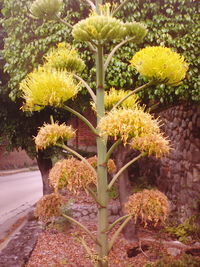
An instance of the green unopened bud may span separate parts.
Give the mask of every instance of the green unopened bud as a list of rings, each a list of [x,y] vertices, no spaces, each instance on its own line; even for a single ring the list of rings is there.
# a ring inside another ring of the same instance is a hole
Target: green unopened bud
[[[122,39],[124,36],[124,23],[117,19],[110,16],[101,15],[97,15],[95,14],[77,23],[73,28],[72,34],[75,39],[79,41],[89,41],[93,40],[100,41],[109,41],[117,39]]]
[[[39,19],[45,19],[43,18],[49,19],[53,19],[58,13],[59,12],[63,2],[61,1],[63,0],[37,0],[35,1],[34,1],[30,9],[30,11],[33,17]]]
[[[125,30],[125,36],[131,37],[135,37],[135,42],[139,43],[140,42],[141,42],[146,35],[147,34],[147,30],[145,25],[140,23],[134,22],[128,22],[124,24]]]

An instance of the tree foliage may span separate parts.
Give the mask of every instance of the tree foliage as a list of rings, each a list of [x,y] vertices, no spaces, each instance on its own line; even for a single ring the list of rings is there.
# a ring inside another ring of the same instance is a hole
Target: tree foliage
[[[129,43],[119,49],[113,58],[108,68],[107,77],[107,89],[111,87],[129,89],[131,89],[143,82],[143,78],[139,76],[133,69],[130,69],[129,62],[133,53],[142,47],[150,45],[163,45],[167,47],[171,47],[177,52],[182,53],[190,64],[190,69],[188,73],[187,81],[183,84],[176,87],[171,87],[163,84],[141,94],[141,96],[146,103],[150,101],[158,101],[165,104],[174,103],[180,100],[199,101],[200,99],[199,87],[200,83],[198,73],[199,58],[198,55],[198,48],[200,32],[198,25],[199,18],[198,7],[198,1],[188,0],[138,0],[134,1],[129,1],[118,14],[119,19],[126,17],[127,21],[144,22],[149,31],[144,41],[141,45]],[[10,94],[13,99],[15,99],[20,81],[35,67],[42,62],[42,55],[47,52],[49,48],[62,41],[72,42],[71,30],[66,26],[54,21],[46,21],[43,25],[41,21],[30,19],[28,9],[33,0],[4,0],[4,7],[2,12],[4,16],[3,26],[7,34],[3,53],[6,60],[5,69],[10,76],[8,86],[11,90]],[[77,0],[65,0],[62,11],[61,16],[73,25],[78,21],[88,15],[89,7],[85,1],[80,2]],[[93,81],[95,77],[95,68],[92,63],[94,58],[89,50],[84,48],[88,46],[83,43],[75,43],[81,53],[81,57],[85,62],[87,66],[84,72],[83,78],[87,78],[91,86],[96,87]],[[119,3],[119,0],[112,0],[109,2]],[[108,44],[108,47],[112,44]]]

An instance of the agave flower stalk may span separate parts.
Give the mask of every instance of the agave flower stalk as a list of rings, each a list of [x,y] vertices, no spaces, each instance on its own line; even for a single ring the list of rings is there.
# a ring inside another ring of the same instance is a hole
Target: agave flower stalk
[[[95,241],[97,248],[95,256],[83,238],[78,238],[97,267],[108,267],[108,255],[120,233],[134,215],[134,198],[130,198],[127,207],[129,214],[120,218],[109,226],[108,219],[108,211],[109,191],[122,173],[137,160],[146,155],[152,155],[161,156],[169,151],[168,142],[160,132],[158,121],[152,118],[150,114],[144,112],[144,108],[139,106],[133,94],[148,87],[154,83],[166,83],[174,86],[180,83],[184,77],[188,67],[183,58],[165,48],[156,47],[152,48],[146,48],[139,52],[132,58],[131,63],[140,74],[148,78],[150,82],[125,94],[119,90],[117,95],[114,89],[110,91],[110,95],[105,94],[104,83],[106,69],[117,49],[129,41],[133,40],[137,42],[142,40],[146,33],[146,29],[144,25],[134,22],[125,23],[113,17],[129,0],[125,0],[111,13],[109,5],[102,6],[103,0],[95,0],[95,5],[91,0],[86,0],[92,7],[93,13],[87,18],[72,26],[57,17],[63,0],[36,0],[31,9],[34,16],[41,18],[44,14],[47,19],[55,18],[71,28],[73,37],[78,41],[86,41],[95,54],[96,74],[96,94],[82,78],[75,73],[80,72],[85,65],[72,48],[67,51],[62,44],[59,50],[53,50],[46,58],[47,63],[46,68],[40,68],[28,76],[21,84],[20,88],[23,92],[26,103],[25,107],[29,110],[34,111],[40,110],[47,105],[63,108],[76,116],[84,122],[96,136],[97,154],[97,163],[87,160],[72,149],[66,146],[64,142],[75,135],[74,131],[66,125],[58,125],[52,121],[52,125],[44,125],[36,139],[38,148],[43,149],[50,145],[57,145],[80,159],[70,158],[54,165],[49,177],[50,181],[56,193],[63,183],[70,190],[76,191],[81,188],[85,188],[92,196],[98,205],[97,236],[94,238],[91,232],[79,222],[65,215],[65,217],[78,225]],[[80,89],[80,83],[75,83],[74,78],[82,83],[87,89],[95,105],[97,124],[96,128],[81,114],[63,103],[76,96]],[[110,170],[108,164],[112,153],[121,142],[140,151],[139,155],[131,160],[116,173],[108,185],[107,174]],[[103,47],[106,41],[122,40],[110,53],[105,62]],[[109,243],[107,234],[112,228],[122,221]],[[107,136],[113,137],[116,141],[107,152]],[[97,193],[93,192],[90,188],[90,183],[97,184]],[[105,115],[106,105],[110,107],[111,111]],[[56,8],[52,5],[46,6],[50,3],[60,3]],[[77,175],[73,168],[77,169],[82,168]],[[63,177],[62,182],[58,178],[58,173]],[[138,207],[141,206],[139,194],[138,199]],[[151,196],[153,192],[147,192],[147,197]],[[163,218],[157,217],[156,222],[160,219],[165,219],[165,215]],[[174,60],[176,64],[176,74],[174,68]],[[167,207],[163,215],[167,214]],[[147,220],[150,214],[146,213]],[[127,100],[128,96],[132,106]],[[152,59],[152,51],[155,55]],[[163,199],[156,193],[159,199]],[[158,57],[159,52],[162,56]],[[137,216],[142,215],[138,212]],[[107,104],[105,102],[107,96]]]
[[[106,141],[101,136],[97,136],[96,140],[97,144],[97,155],[98,159],[97,166],[97,197],[103,206],[98,208],[98,221],[97,238],[102,246],[97,246],[97,251],[101,261],[98,262],[98,267],[107,267],[108,265],[107,260],[103,262],[103,259],[107,259],[108,253],[108,238],[107,233],[104,232],[104,229],[107,229],[108,225],[108,197],[109,199],[107,188],[108,183],[107,176],[107,167],[105,166],[107,151],[106,145]],[[104,96],[104,71],[103,52],[103,48],[100,44],[98,47],[96,59],[97,75],[96,101],[97,121],[97,125],[102,117],[105,115]]]

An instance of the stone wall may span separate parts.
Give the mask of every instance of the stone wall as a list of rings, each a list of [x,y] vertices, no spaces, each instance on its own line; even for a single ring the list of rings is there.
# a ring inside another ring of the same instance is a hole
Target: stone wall
[[[170,139],[172,148],[171,153],[165,158],[161,159],[159,169],[160,169],[157,175],[157,184],[161,191],[165,192],[166,194],[172,202],[172,209],[178,213],[178,217],[182,220],[192,215],[200,212],[200,106],[192,106],[180,105],[158,113],[163,123],[162,129]]]
[[[71,205],[72,214],[73,217],[79,220],[96,220],[97,218],[97,208],[95,205],[87,204],[75,204]],[[121,209],[119,204],[118,201],[115,201],[115,203],[110,204],[108,209],[109,215],[109,222],[112,223],[117,219],[119,218]]]

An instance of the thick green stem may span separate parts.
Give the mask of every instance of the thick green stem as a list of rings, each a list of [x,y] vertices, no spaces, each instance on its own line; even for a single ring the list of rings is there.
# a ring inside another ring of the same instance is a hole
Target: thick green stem
[[[130,161],[120,169],[117,173],[113,178],[109,184],[108,186],[108,190],[110,190],[115,182],[117,180],[124,170],[128,168],[129,166],[142,157],[146,155],[145,153],[142,153],[140,154],[136,157]]]
[[[108,192],[107,187],[108,183],[107,178],[107,167],[105,163],[106,155],[107,154],[106,141],[101,137],[97,135],[96,143],[97,141],[97,156],[98,160],[97,165],[97,197],[100,202],[102,206],[98,206],[98,219],[97,234],[97,238],[102,246],[97,246],[97,252],[99,257],[99,261],[97,265],[99,267],[107,267],[108,265],[107,259],[108,253],[108,238],[107,233],[103,230],[108,228]],[[98,45],[97,50],[96,62],[97,72],[97,85],[96,100],[97,122],[97,126],[100,119],[104,116],[105,112],[104,99],[104,72],[103,51],[103,47],[100,45]]]
[[[65,105],[62,105],[62,108],[70,112],[76,116],[84,122],[92,131],[96,136],[98,134],[96,130],[90,122],[82,115],[78,112],[71,108]]]

